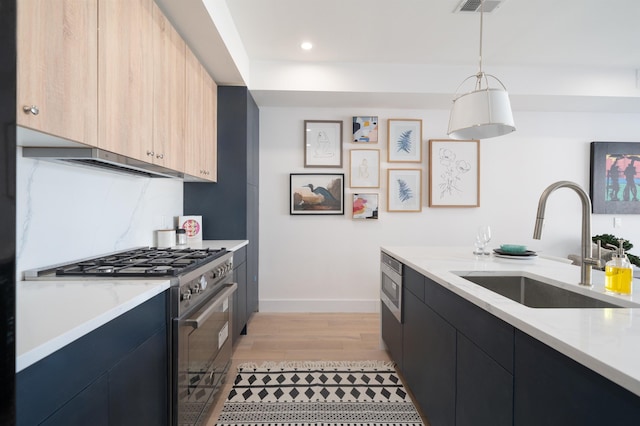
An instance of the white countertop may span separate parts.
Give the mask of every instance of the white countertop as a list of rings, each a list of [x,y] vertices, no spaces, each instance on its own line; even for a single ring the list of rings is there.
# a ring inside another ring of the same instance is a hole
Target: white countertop
[[[476,259],[469,248],[423,247],[381,247],[384,251],[443,286],[535,338],[636,394],[640,395],[640,317],[640,296],[636,290],[636,296],[619,296],[606,294],[604,290],[604,272],[593,270],[593,285],[591,289],[577,285],[580,279],[580,267],[539,257],[532,261],[524,261],[498,258]],[[520,272],[533,278],[540,277],[556,285],[631,308],[547,309],[527,307],[475,284],[459,276],[460,271],[476,275],[505,274]],[[639,284],[639,280],[634,280],[634,284]]]
[[[16,373],[137,306],[169,288],[170,280],[109,280],[101,279],[97,281],[21,281],[16,284]]]
[[[64,280],[21,281],[16,283],[16,372],[20,371],[124,313],[134,308],[169,288],[170,283],[169,279],[156,279],[114,280],[101,278],[102,279]],[[211,240],[189,243],[188,248],[225,248],[231,251],[235,251],[249,243],[245,240]]]

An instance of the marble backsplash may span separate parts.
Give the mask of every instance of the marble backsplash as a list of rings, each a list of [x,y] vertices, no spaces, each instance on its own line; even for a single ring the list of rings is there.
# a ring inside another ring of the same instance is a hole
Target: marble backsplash
[[[23,158],[19,146],[17,155],[16,228],[16,267],[17,279],[22,279],[23,270],[33,269],[134,247],[155,245],[155,230],[175,227],[175,219],[183,212],[183,181],[178,179],[150,178],[133,176],[91,168]]]

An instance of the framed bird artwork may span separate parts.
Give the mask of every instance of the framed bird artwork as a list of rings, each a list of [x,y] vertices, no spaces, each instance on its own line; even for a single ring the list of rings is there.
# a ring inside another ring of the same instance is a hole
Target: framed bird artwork
[[[300,174],[290,174],[290,215],[344,215],[344,174],[328,173],[313,174],[309,173],[304,173]]]

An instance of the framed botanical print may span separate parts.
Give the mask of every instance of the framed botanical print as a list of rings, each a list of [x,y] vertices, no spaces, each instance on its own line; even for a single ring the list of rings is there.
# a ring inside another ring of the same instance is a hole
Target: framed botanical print
[[[290,176],[290,215],[344,215],[344,174],[338,174],[324,173],[316,174],[308,173],[296,174],[292,173]]]
[[[429,140],[429,207],[480,207],[480,192],[480,163],[479,140]]]
[[[350,151],[350,186],[353,188],[380,188],[380,178],[379,174],[380,166],[380,150],[376,149],[354,149]]]
[[[422,209],[422,191],[421,187],[422,169],[388,169],[388,195],[387,199],[388,205],[388,211],[393,212],[420,212]]]
[[[342,168],[342,135],[343,121],[313,120],[304,120],[304,150],[305,156],[304,167],[315,167],[338,168]]]
[[[422,158],[422,120],[418,119],[388,119],[388,162],[421,162]]]

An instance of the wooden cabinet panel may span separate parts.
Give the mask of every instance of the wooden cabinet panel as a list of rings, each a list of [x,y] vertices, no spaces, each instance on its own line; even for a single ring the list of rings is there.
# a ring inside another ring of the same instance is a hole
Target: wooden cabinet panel
[[[203,81],[202,74],[204,71],[192,51],[187,47],[185,51],[185,77],[186,81],[185,90],[186,97],[185,116],[185,161],[184,172],[194,176],[200,177],[202,173],[199,154],[200,154],[200,148],[203,138],[203,129],[201,119],[203,100]]]
[[[152,140],[153,94],[153,49],[151,25],[153,0],[111,0],[99,2],[98,109],[99,119],[99,148],[126,155],[144,161],[149,161],[148,147]]]
[[[202,154],[203,168],[205,171],[205,178],[213,182],[217,181],[217,160],[216,156],[217,152],[217,85],[204,68],[202,73],[203,79],[203,141]]]
[[[29,128],[96,147],[98,138],[97,64],[98,28],[97,1],[61,0],[20,0],[17,5],[17,124]],[[23,106],[35,106],[39,111],[37,115],[23,112]]]
[[[217,178],[216,164],[217,140],[217,88],[216,84],[199,62],[196,56],[187,47],[186,52],[186,120],[185,143],[185,173],[197,178],[215,182]]]
[[[182,144],[185,130],[185,43],[177,32],[155,3],[153,3],[153,133],[152,140],[148,141],[147,147],[153,154],[149,156],[149,161],[176,170],[183,170],[184,164],[184,152]]]

